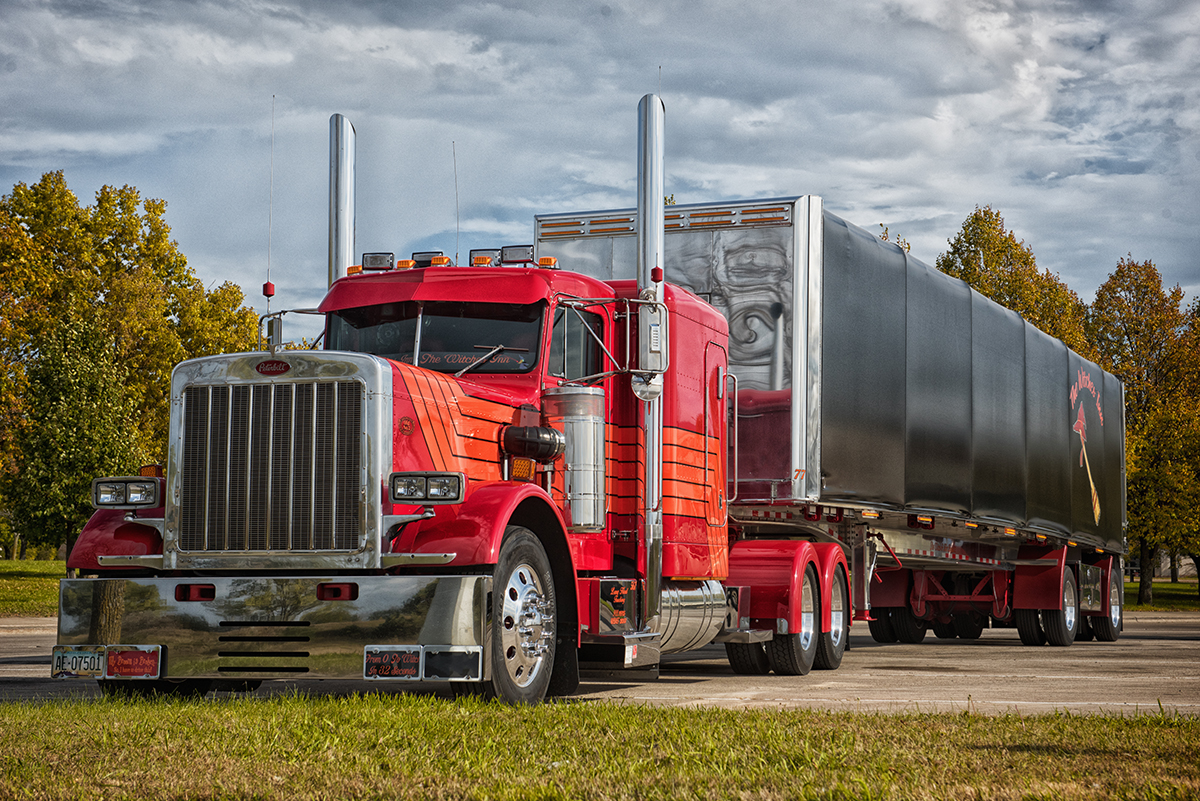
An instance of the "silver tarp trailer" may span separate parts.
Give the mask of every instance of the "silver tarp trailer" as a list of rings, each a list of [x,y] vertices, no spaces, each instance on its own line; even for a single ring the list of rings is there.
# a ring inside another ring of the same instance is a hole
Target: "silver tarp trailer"
[[[1074,540],[1084,546],[1125,553],[1124,388],[1116,378],[1003,307],[876,236],[824,210],[820,196],[667,207],[664,275],[720,308],[730,322],[730,369],[739,378],[738,497],[739,502],[792,502],[961,517]],[[536,217],[537,257],[557,256],[560,267],[605,279],[633,278],[636,260],[635,210],[612,210]]]

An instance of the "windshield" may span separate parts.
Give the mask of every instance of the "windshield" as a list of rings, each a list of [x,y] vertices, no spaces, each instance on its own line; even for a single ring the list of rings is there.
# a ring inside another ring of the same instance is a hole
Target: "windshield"
[[[537,363],[544,304],[515,304],[436,301],[409,301],[341,310],[330,315],[327,349],[368,353],[412,364],[415,356],[420,367],[448,373],[528,373]]]

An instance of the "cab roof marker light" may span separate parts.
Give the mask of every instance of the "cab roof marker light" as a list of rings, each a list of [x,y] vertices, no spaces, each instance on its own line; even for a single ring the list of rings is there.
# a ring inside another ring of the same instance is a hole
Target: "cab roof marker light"
[[[363,272],[363,265],[352,265],[347,267],[346,274],[349,275],[354,275],[359,274]]]
[[[396,262],[396,267],[398,270],[413,269],[416,267],[416,261],[411,259],[403,259]]]
[[[430,261],[430,266],[451,266],[451,261],[450,257],[442,256],[435,256]]]
[[[557,257],[548,256],[539,258],[538,263],[539,267],[551,269],[557,269]]]

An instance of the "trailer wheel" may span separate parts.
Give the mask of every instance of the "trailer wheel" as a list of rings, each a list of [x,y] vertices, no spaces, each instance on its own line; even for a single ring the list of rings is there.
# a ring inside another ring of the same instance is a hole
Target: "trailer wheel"
[[[735,674],[744,675],[766,675],[770,670],[770,664],[763,643],[738,643],[726,642],[725,648],[728,661]]]
[[[871,610],[873,616],[868,622],[869,631],[876,642],[884,644],[897,642],[897,637],[891,619],[891,610],[883,607]]]
[[[1036,646],[1045,645],[1046,637],[1041,625],[1038,610],[1032,609],[1015,609],[1014,617],[1020,638],[1023,644],[1030,646]]]
[[[980,614],[970,611],[954,613],[952,625],[958,637],[965,640],[975,640],[980,638],[985,626],[985,620]]]
[[[1090,621],[1092,629],[1098,641],[1113,642],[1117,640],[1122,629],[1123,617],[1123,601],[1124,589],[1122,577],[1119,570],[1114,567],[1111,571],[1108,605],[1109,613],[1106,617],[1093,617]]]
[[[801,594],[800,631],[795,633],[779,634],[765,644],[766,655],[773,671],[781,675],[806,675],[814,663],[820,635],[819,626],[820,615],[819,600],[819,587],[814,569],[810,566],[805,570]]]
[[[936,620],[932,622],[932,629],[935,635],[939,639],[955,639],[958,635],[953,619],[951,621],[943,622]]]
[[[1068,566],[1063,572],[1062,601],[1062,609],[1042,610],[1042,623],[1048,643],[1053,646],[1064,647],[1073,644],[1079,625],[1079,596],[1077,582],[1072,569]]]
[[[848,588],[844,568],[839,564],[835,571],[832,589],[832,596],[829,600],[830,606],[830,631],[820,633],[813,667],[822,670],[836,670],[840,665],[848,643],[851,614]]]
[[[892,609],[892,624],[900,642],[910,644],[917,644],[923,641],[927,631],[925,622],[916,618],[910,608],[906,607],[896,607]]]
[[[532,704],[540,702],[546,694],[554,661],[556,637],[556,594],[549,560],[541,543],[531,531],[523,527],[509,526],[504,537],[495,571],[492,597],[491,694],[508,704]]]

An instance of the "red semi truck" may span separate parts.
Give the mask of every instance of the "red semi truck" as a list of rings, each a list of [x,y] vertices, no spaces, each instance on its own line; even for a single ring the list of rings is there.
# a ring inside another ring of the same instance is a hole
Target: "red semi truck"
[[[367,254],[353,267],[353,128],[338,114],[331,121],[330,288],[318,310],[326,319],[323,348],[223,355],[183,362],[172,374],[169,459],[144,475],[96,479],[96,509],[67,562],[81,577],[62,581],[54,677],[98,679],[105,691],[189,694],[256,687],[264,678],[328,678],[440,683],[522,704],[575,691],[582,670],[656,669],[662,655],[723,643],[735,672],[797,674],[840,666],[853,618],[868,621],[876,640],[918,642],[930,626],[939,636],[978,637],[983,627],[1015,625],[1025,643],[1066,645],[1080,635],[1114,640],[1120,631],[1120,555],[1125,552],[1121,384],[1005,310],[823,210],[819,197],[663,208],[662,102],[651,94],[639,105],[638,209],[538,217],[536,245],[474,251],[462,267],[440,254]]]

